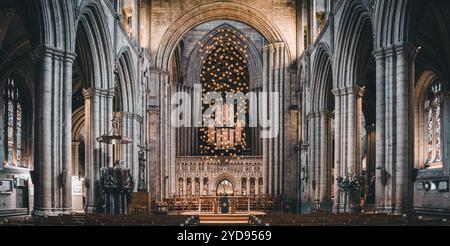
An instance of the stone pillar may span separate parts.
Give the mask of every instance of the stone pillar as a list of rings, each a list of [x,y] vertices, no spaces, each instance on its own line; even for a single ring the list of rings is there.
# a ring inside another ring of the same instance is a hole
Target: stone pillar
[[[334,171],[336,176],[332,178],[336,179],[339,174],[337,170],[341,170],[341,166],[342,166],[341,162],[342,160],[341,149],[343,142],[342,143],[341,133],[342,129],[341,125],[341,121],[339,120],[342,116],[341,103],[341,97],[339,91],[333,91],[335,98],[335,136],[334,153],[335,169]],[[339,193],[339,188],[335,180],[333,188],[335,192],[334,200],[333,211],[339,212],[342,204],[341,197]]]
[[[276,137],[273,141],[273,178],[274,188],[273,192],[275,196],[280,195],[280,167],[283,163],[282,164],[281,151],[283,151],[279,149],[280,142],[280,138]],[[273,67],[274,71],[273,73],[274,79],[273,84],[273,88],[271,91],[277,92],[281,92],[280,87],[280,79],[281,73],[280,69],[283,64],[281,64],[281,52],[279,44],[274,44],[274,55],[273,60],[274,58]],[[275,107],[270,112],[271,117],[273,113],[279,114],[279,112],[275,112]],[[271,102],[270,105],[274,105]],[[281,102],[279,105],[282,106]],[[273,100],[278,100],[277,98]],[[281,128],[281,124],[280,125]]]
[[[72,207],[72,93],[72,86],[73,88],[72,79],[72,72],[73,64],[75,59],[75,55],[73,54],[64,59],[63,64],[63,75],[62,91],[63,89],[62,97],[63,95],[62,104],[62,111],[63,115],[62,120],[62,155],[63,169],[61,175],[63,175],[62,179],[63,191],[63,209],[71,213]]]
[[[71,212],[72,206],[71,194],[72,158],[71,144],[72,110],[72,65],[75,58],[75,54],[71,53],[51,47],[43,46],[39,46],[33,53],[37,73],[36,94],[35,120],[36,126],[35,125],[34,159],[36,174],[36,190],[34,208],[33,214],[38,216],[51,215],[62,213]]]
[[[377,62],[377,121],[376,125],[377,143],[377,173],[376,200],[378,209],[382,212],[392,212],[398,214],[405,213],[409,211],[412,204],[412,189],[411,178],[413,162],[414,139],[413,122],[413,96],[414,76],[413,72],[414,62],[414,47],[408,43],[401,43],[394,45],[380,48],[374,52]]]
[[[276,136],[273,127],[270,131],[272,136],[268,139],[263,139],[263,162],[266,166],[267,184],[268,189],[266,194],[273,196],[277,196],[282,195],[283,191],[284,162],[285,154],[284,143],[284,133],[285,123],[289,128],[289,113],[286,119],[283,118],[286,112],[289,112],[289,103],[283,100],[286,82],[289,77],[287,71],[286,52],[284,43],[268,44],[263,50],[263,88],[262,92],[271,93],[279,93],[277,98],[268,93],[268,103],[269,115],[264,115],[272,120],[275,119],[278,121],[273,123],[279,128]],[[274,108],[277,103],[280,108]],[[285,99],[289,102],[289,98]]]
[[[85,179],[87,191],[86,200],[86,212],[91,213],[96,212],[97,207],[97,197],[100,191],[97,182],[99,179],[99,155],[98,157],[99,144],[96,139],[98,130],[98,118],[95,117],[99,115],[98,106],[98,94],[96,95],[96,91],[93,87],[91,89],[83,91],[85,99],[85,141],[86,150],[85,155],[85,164],[86,172],[85,170],[86,179]]]
[[[413,99],[414,77],[414,71],[413,67],[414,63],[414,50],[412,45],[408,44],[400,44],[395,47],[397,57],[396,61],[397,63],[396,70],[397,74],[395,82],[397,87],[396,92],[396,106],[395,110],[396,114],[396,147],[395,152],[396,156],[395,160],[396,168],[393,170],[396,178],[395,201],[395,206],[394,213],[398,214],[407,213],[412,205],[412,188],[411,179],[413,167],[414,130],[413,125]]]
[[[167,114],[168,134],[169,138],[168,139],[169,145],[167,151],[169,155],[169,193],[170,191],[169,197],[173,197],[173,195],[176,195],[176,176],[175,172],[176,166],[175,159],[176,161],[176,145],[177,141],[176,136],[176,129],[171,123],[171,116],[172,108],[170,105],[172,96],[177,92],[177,84],[173,83],[169,85],[169,93],[167,99],[169,112],[168,110]],[[192,192],[192,187],[194,183],[194,179],[191,179],[191,190]]]
[[[318,199],[320,203],[328,202],[330,199],[329,184],[328,180],[331,173],[329,169],[330,166],[329,161],[329,149],[328,151],[329,143],[329,125],[328,127],[329,115],[330,114],[327,110],[319,113],[320,123],[320,135],[319,139],[320,145],[320,161],[318,166],[319,174],[318,185],[319,195]]]
[[[354,85],[338,89],[332,91],[336,99],[336,117],[335,121],[336,125],[336,146],[337,146],[335,155],[336,159],[336,177],[344,177],[346,173],[361,173],[361,150],[362,104],[362,98],[365,91],[361,87]],[[346,204],[347,212],[352,212],[357,209],[359,202],[359,195],[355,193],[350,195],[349,193],[347,199],[346,199],[342,193],[337,189],[336,195],[339,199],[335,199],[334,210],[337,212],[343,211],[342,210]],[[347,200],[347,204],[343,203]]]
[[[108,166],[107,160],[109,157],[104,154],[107,153],[108,145],[99,143],[97,139],[103,135],[111,131],[111,122],[106,123],[103,119],[111,118],[112,112],[107,112],[109,107],[105,107],[105,105],[114,94],[112,91],[92,87],[83,91],[83,95],[85,99],[85,130],[86,140],[85,144],[86,148],[86,159],[85,163],[86,167],[86,185],[87,191],[86,212],[91,213],[97,212],[100,195],[99,183],[100,175],[100,168]]]
[[[385,55],[384,50],[381,49],[374,52],[374,54],[376,61],[376,79],[377,83],[376,90],[376,156],[375,164],[376,168],[375,192],[376,194],[375,201],[375,207],[379,210],[383,210],[385,205],[385,188],[386,182],[385,178],[386,168],[385,154],[386,138],[385,130],[386,112],[386,101],[385,80],[386,66]]]
[[[262,162],[262,166],[264,182],[263,185],[264,189],[264,193],[265,195],[269,195],[269,178],[270,174],[269,159],[269,140],[267,139],[262,139],[263,158]],[[262,92],[267,92],[269,89],[269,55],[270,50],[268,46],[264,46],[266,47],[263,47],[263,87]],[[258,105],[262,106],[261,104]]]
[[[274,196],[274,146],[273,139],[267,139],[268,143],[268,152],[266,152],[268,156],[269,175],[268,182],[269,189],[268,194],[270,196]],[[274,56],[275,50],[273,45],[269,45],[268,56],[268,90],[264,92],[272,92],[274,88],[273,86],[274,74],[273,76],[274,70]],[[268,95],[269,112],[270,112],[268,116],[273,112],[273,105]]]

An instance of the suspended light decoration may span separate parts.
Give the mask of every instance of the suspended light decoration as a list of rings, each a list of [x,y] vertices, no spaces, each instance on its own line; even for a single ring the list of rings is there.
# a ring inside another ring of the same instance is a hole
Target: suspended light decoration
[[[204,52],[202,68],[200,76],[200,80],[202,84],[202,95],[204,99],[208,92],[216,92],[221,94],[223,99],[226,99],[226,94],[230,92],[235,94],[240,93],[247,94],[249,91],[249,75],[247,63],[247,47],[243,42],[248,38],[244,35],[238,36],[236,30],[224,29],[217,30],[217,34],[209,36],[211,40],[206,44],[199,42],[200,52]],[[213,125],[206,127],[200,129],[200,153],[210,160],[218,159],[220,157],[230,157],[239,159],[241,154],[248,148],[246,129],[246,122],[242,122],[238,115],[248,115],[247,103],[227,102],[217,111],[220,115],[213,115],[212,118],[217,121],[221,118],[222,126]],[[204,111],[212,105],[203,105],[203,113]],[[234,115],[229,113],[234,111]],[[228,123],[233,121],[233,125]]]

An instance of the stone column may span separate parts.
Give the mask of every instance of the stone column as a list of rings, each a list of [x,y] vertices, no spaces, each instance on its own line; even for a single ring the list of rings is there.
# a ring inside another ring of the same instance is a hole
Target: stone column
[[[96,96],[96,90],[93,88],[83,91],[85,99],[85,136],[86,140],[85,145],[86,146],[85,159],[86,159],[85,164],[86,172],[85,170],[86,179],[85,179],[87,191],[86,200],[86,213],[92,213],[96,212],[97,207],[97,198],[99,191],[97,184],[99,177],[99,160],[98,156],[99,144],[96,139],[98,130],[98,118],[95,117],[99,115],[98,104],[98,93]]]
[[[274,146],[273,139],[267,139],[268,143],[268,152],[266,152],[268,156],[269,175],[268,180],[268,184],[269,188],[268,195],[270,196],[274,196],[274,185],[275,187],[274,180]],[[272,92],[274,89],[273,85],[274,75],[274,56],[275,50],[273,45],[269,45],[268,56],[268,87],[267,85],[268,90],[264,92]],[[267,116],[271,116],[273,112],[273,104],[268,95],[268,101],[269,115]]]
[[[392,212],[398,214],[406,213],[410,210],[412,203],[412,190],[411,177],[413,162],[414,139],[413,120],[414,53],[415,49],[410,43],[401,43],[394,45],[380,48],[374,52],[377,62],[377,121],[376,125],[377,143],[377,171],[376,200],[378,209],[382,212]]]
[[[71,194],[72,158],[71,144],[72,110],[72,103],[71,99],[72,93],[72,65],[75,58],[75,54],[47,46],[39,46],[33,53],[33,58],[36,66],[37,76],[36,90],[35,127],[34,158],[36,174],[36,190],[34,208],[33,214],[40,216],[71,212],[72,206]]]
[[[264,182],[263,185],[264,189],[264,193],[265,195],[269,195],[269,178],[270,174],[269,159],[269,140],[267,139],[262,139],[263,158],[262,162],[262,166]],[[269,89],[269,56],[269,52],[270,50],[268,46],[264,46],[266,47],[263,47],[263,87],[262,92],[267,92]],[[259,104],[260,107],[264,105]],[[260,113],[262,109],[263,108],[260,108]],[[261,128],[258,129],[261,130]]]
[[[329,182],[328,181],[330,173],[329,166],[329,152],[328,148],[329,144],[329,131],[328,122],[330,113],[328,111],[324,111],[319,113],[320,125],[320,134],[319,138],[320,146],[320,161],[318,166],[319,174],[318,184],[319,196],[318,198],[320,203],[328,202],[330,197],[329,189],[328,186]]]
[[[104,120],[110,118],[113,112],[107,112],[109,107],[104,107],[112,96],[113,92],[109,90],[92,87],[83,91],[83,95],[85,99],[85,130],[86,140],[85,144],[86,148],[86,162],[85,160],[86,170],[87,198],[86,205],[86,212],[92,213],[97,211],[98,207],[100,191],[99,186],[100,172],[100,168],[108,166],[107,160],[111,157],[106,156],[108,145],[98,142],[97,139],[103,135],[111,131],[111,122],[106,123]]]
[[[396,86],[396,106],[395,110],[396,114],[396,135],[395,164],[396,168],[393,170],[396,178],[395,201],[395,208],[394,213],[400,214],[408,212],[412,204],[412,189],[411,180],[413,164],[413,150],[414,146],[413,137],[414,130],[413,125],[413,102],[414,74],[413,64],[414,64],[413,46],[409,44],[400,44],[395,47],[397,56],[396,63],[397,61],[396,70],[397,74],[395,82]]]
[[[280,166],[282,165],[281,160],[281,150],[279,149],[280,141],[279,143],[280,138],[276,137],[273,141],[273,178],[274,188],[273,192],[275,196],[280,195]],[[281,55],[280,44],[274,44],[274,51],[273,74],[274,78],[273,85],[273,90],[270,91],[281,92],[280,87],[280,79],[281,74],[280,67],[282,66],[281,61]],[[280,112],[275,112],[275,107],[269,112],[272,117],[273,113],[280,114]],[[278,98],[273,100],[279,100]],[[271,102],[270,105],[274,105]],[[279,105],[282,106],[281,102]],[[280,126],[281,128],[281,123]]]
[[[333,90],[336,100],[336,117],[335,121],[336,125],[336,146],[337,146],[335,154],[336,160],[336,178],[340,176],[344,177],[346,173],[361,173],[361,148],[362,102],[362,97],[365,91],[361,87],[355,85]],[[357,194],[348,195],[346,200],[344,196],[337,188],[336,196],[340,198],[335,199],[334,209],[338,212],[344,208],[345,200],[347,201],[347,212],[353,212],[357,207],[359,203],[359,195]]]
[[[72,86],[73,88],[72,79],[72,71],[73,65],[76,55],[72,54],[66,57],[63,62],[63,78],[62,91],[63,89],[62,97],[62,111],[63,115],[62,120],[62,161],[63,169],[61,175],[65,175],[62,177],[63,193],[63,209],[71,213],[72,207],[72,93]]]
[[[376,168],[376,178],[375,191],[376,195],[375,200],[375,205],[378,210],[383,210],[385,205],[385,188],[386,182],[385,178],[386,168],[385,154],[386,138],[385,130],[386,112],[386,83],[385,79],[386,67],[385,54],[383,49],[380,49],[373,52],[376,60],[376,79],[377,83],[376,90],[376,156],[375,164]]]
[[[176,176],[175,172],[176,166],[175,159],[176,161],[176,145],[177,141],[176,136],[176,129],[171,123],[171,116],[172,108],[170,104],[172,96],[177,92],[177,84],[173,83],[169,85],[169,93],[167,98],[168,106],[169,111],[167,113],[168,135],[168,139],[169,145],[166,150],[169,155],[169,192],[170,192],[169,196],[172,197],[176,194]],[[191,190],[194,183],[191,179]]]
[[[333,92],[335,99],[335,137],[334,151],[335,171],[334,169],[335,175],[334,180],[339,175],[338,170],[341,170],[341,165],[342,167],[341,160],[341,148],[342,144],[341,131],[341,121],[339,120],[342,116],[341,103],[341,96],[338,89]],[[334,200],[333,211],[339,212],[342,203],[341,198],[337,184],[335,180],[333,188],[335,192]]]

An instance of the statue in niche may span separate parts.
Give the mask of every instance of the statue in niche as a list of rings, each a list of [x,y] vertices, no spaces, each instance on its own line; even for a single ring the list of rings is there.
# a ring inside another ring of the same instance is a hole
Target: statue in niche
[[[247,182],[245,178],[243,178],[242,181],[241,189],[241,193],[243,196],[247,195]]]
[[[178,193],[181,197],[183,194],[183,178],[180,178],[178,184]]]
[[[209,187],[208,183],[208,179],[205,178],[203,182],[203,195],[207,196],[209,192],[209,188],[208,185]]]
[[[200,180],[197,178],[195,181],[195,194],[196,196],[200,195]]]
[[[263,193],[263,180],[261,177],[259,180],[259,195],[262,195]]]
[[[250,181],[250,195],[253,196],[256,194],[255,185],[255,180],[253,177]]]
[[[146,162],[145,153],[145,149],[144,151],[143,149],[139,151],[139,171],[138,188],[138,192],[146,192],[145,177],[145,166]]]
[[[188,196],[192,195],[192,184],[190,179],[188,179],[187,182],[187,190],[186,195]]]

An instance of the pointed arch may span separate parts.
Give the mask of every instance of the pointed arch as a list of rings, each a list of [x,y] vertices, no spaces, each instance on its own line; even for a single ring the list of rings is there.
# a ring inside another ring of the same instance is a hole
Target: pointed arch
[[[376,0],[373,24],[375,36],[375,48],[387,47],[396,44],[407,42],[411,41],[412,30],[413,28],[411,18],[412,5],[414,1],[408,0],[398,0],[394,1],[388,0],[381,0],[377,1]]]
[[[74,0],[61,1],[55,0],[18,0],[10,2],[14,6],[21,19],[24,21],[26,30],[30,34],[32,42],[35,46],[44,45],[69,52],[73,52],[75,49],[75,21],[74,11],[75,5]]]
[[[211,45],[216,37],[222,35],[234,35],[236,38],[237,43],[238,41],[237,47],[239,47],[249,51],[249,56],[247,60],[249,69],[250,76],[249,80],[251,88],[255,88],[259,85],[261,85],[262,63],[262,59],[254,43],[247,38],[245,38],[245,35],[236,28],[229,24],[222,24],[214,29],[204,36],[200,42],[205,46]],[[206,55],[206,50],[201,48],[203,47],[199,45],[196,45],[190,54],[187,69],[188,67],[186,76],[188,85],[193,86],[194,83],[199,83],[198,78],[200,74],[202,67],[202,63],[203,59]],[[225,30],[221,33],[220,30]]]
[[[81,62],[83,65],[84,69],[83,73],[89,87],[92,87],[104,89],[111,89],[113,86],[113,81],[112,77],[114,64],[114,58],[112,54],[112,48],[111,35],[107,27],[106,17],[100,2],[96,1],[85,1],[79,8],[81,13],[76,24],[77,30],[77,34],[76,41]]]
[[[129,112],[135,112],[136,108],[135,99],[136,94],[135,75],[135,69],[134,69],[131,57],[130,49],[128,47],[122,49],[119,53],[116,66],[116,88],[117,92],[116,96],[120,97],[119,101],[121,102],[121,109],[118,111]]]
[[[373,40],[373,34],[370,14],[365,6],[359,1],[346,1],[346,2],[343,8],[342,18],[339,24],[339,30],[337,31],[335,63],[336,71],[336,88],[343,88],[347,86],[360,85],[364,77],[366,65],[366,62],[369,58],[373,49],[373,43],[370,41]]]
[[[323,42],[318,45],[314,61],[312,76],[311,95],[313,95],[311,105],[313,112],[319,112],[327,109],[330,105],[330,101],[334,101],[331,92],[333,88],[333,82],[332,63],[330,55],[330,50],[329,45]]]
[[[154,66],[164,71],[168,71],[170,58],[181,39],[191,28],[206,22],[214,20],[234,20],[242,22],[252,27],[263,35],[267,39],[270,44],[285,43],[289,60],[291,60],[291,53],[289,50],[286,39],[282,36],[281,31],[274,24],[270,22],[266,16],[254,8],[245,4],[234,2],[214,2],[205,4],[193,9],[180,18],[169,27],[161,39],[158,49],[155,55]]]

